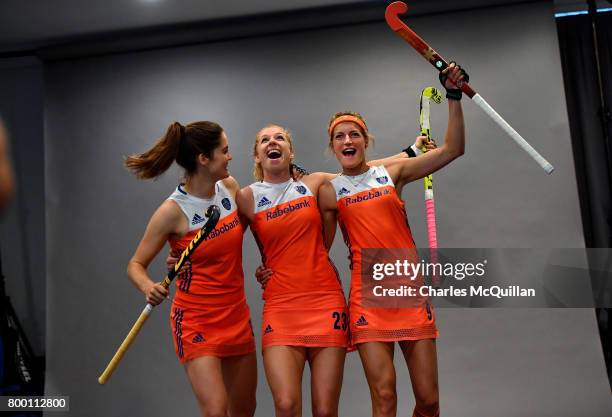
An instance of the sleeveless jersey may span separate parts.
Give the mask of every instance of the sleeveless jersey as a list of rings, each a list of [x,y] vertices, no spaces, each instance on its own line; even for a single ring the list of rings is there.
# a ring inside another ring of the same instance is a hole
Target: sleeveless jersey
[[[242,266],[242,256],[243,228],[238,217],[237,206],[231,194],[222,181],[218,181],[215,186],[215,196],[208,199],[198,198],[187,193],[180,184],[168,199],[177,203],[185,215],[189,223],[189,232],[180,239],[170,239],[169,242],[173,250],[180,252],[186,248],[207,220],[205,213],[210,205],[217,205],[220,209],[221,213],[219,221],[210,234],[192,254],[186,272],[180,273],[176,279],[176,292],[175,297],[179,302],[183,301],[207,306],[219,306],[237,303],[245,300],[244,277]]]
[[[252,231],[260,249],[264,265],[272,269],[274,273],[264,292],[263,297],[268,307],[291,302],[312,307],[330,302],[337,303],[337,294],[342,292],[342,287],[335,267],[329,258],[323,242],[321,218],[316,199],[309,188],[301,181],[292,180],[279,184],[261,182],[255,183],[250,186],[253,192],[255,217],[251,224]]]
[[[358,176],[349,176],[339,175],[331,181],[336,194],[338,213],[338,219],[350,256],[352,274],[351,285],[351,302],[359,302],[361,296],[360,292],[361,284],[360,274],[361,268],[361,254],[362,248],[415,248],[414,241],[407,220],[404,204],[397,194],[394,184],[389,174],[384,166],[377,166]]]

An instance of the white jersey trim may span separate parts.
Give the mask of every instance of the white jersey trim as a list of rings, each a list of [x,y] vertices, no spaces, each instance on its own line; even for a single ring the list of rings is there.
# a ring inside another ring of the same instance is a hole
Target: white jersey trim
[[[231,214],[237,210],[237,206],[230,192],[226,187],[221,180],[215,184],[215,195],[211,198],[201,198],[188,194],[184,189],[183,184],[180,184],[168,198],[170,200],[176,202],[185,215],[188,221],[189,231],[201,228],[207,219],[205,214],[209,206],[216,205],[220,208],[221,212],[220,220]]]
[[[301,198],[313,196],[313,194],[306,184],[301,181],[290,180],[279,184],[275,184],[262,181],[250,185],[253,194],[254,204],[254,213],[258,213],[266,210],[272,207]]]
[[[341,174],[331,180],[331,183],[334,188],[336,197],[336,200],[376,188],[380,188],[390,186],[394,186],[394,182],[386,169],[383,165],[371,167],[364,173],[357,176],[349,176]]]

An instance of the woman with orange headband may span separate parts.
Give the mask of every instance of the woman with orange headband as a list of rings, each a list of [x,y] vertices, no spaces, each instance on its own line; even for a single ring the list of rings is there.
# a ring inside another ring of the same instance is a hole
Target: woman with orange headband
[[[341,283],[334,265],[328,257],[323,238],[321,219],[316,197],[320,190],[335,174],[315,173],[294,180],[289,173],[294,154],[291,135],[286,128],[276,125],[268,125],[257,133],[253,154],[255,163],[254,175],[258,182],[242,189],[238,195],[237,200],[241,214],[249,223],[262,255],[262,261],[266,267],[263,299],[265,300],[262,324],[262,341],[265,372],[273,395],[277,416],[301,416],[301,381],[306,362],[310,364],[313,416],[337,416],[345,355],[349,343],[348,330],[348,313]],[[273,270],[273,279],[267,282]]]
[[[314,416],[337,415],[347,335],[347,310],[341,286],[323,245],[320,216],[314,197],[322,183],[334,175],[321,173],[310,175],[302,181],[290,181],[288,161],[292,159],[291,137],[288,131],[278,126],[269,126],[258,133],[254,152],[256,161],[255,178],[266,181],[246,188],[236,197],[259,239],[264,259],[278,270],[278,278],[264,296],[266,303],[263,332],[264,354],[268,378],[273,389],[278,415],[298,415],[301,410],[301,379],[305,361],[309,361],[312,371]],[[206,305],[221,299],[209,291],[228,291],[240,284],[240,292],[243,296],[241,263],[242,229],[247,223],[244,217],[231,233],[218,234],[223,239],[205,251],[202,259],[181,269],[171,321],[175,335],[175,347],[191,381],[203,413],[229,409],[231,415],[252,415],[255,407],[255,365],[251,330],[237,326],[249,325],[248,308],[243,299],[239,305],[246,307],[237,314],[225,304],[218,316],[237,323],[229,328],[216,320],[214,315],[200,316],[197,323],[189,314],[210,308]],[[179,151],[176,161],[187,169],[187,184],[180,186],[154,217],[129,267],[129,275],[151,303],[159,304],[169,292],[151,281],[145,269],[166,239],[184,234],[182,210],[189,220],[189,233],[177,240],[171,239],[173,250],[166,261],[170,269],[177,260],[176,254],[199,227],[202,216],[193,210],[204,210],[211,200],[197,197],[209,193],[213,174],[219,178],[227,175],[227,139],[219,126],[210,122],[200,122],[184,126],[174,123],[152,151],[128,159],[128,166],[141,178],[153,178],[165,171]],[[231,176],[215,183],[214,202],[232,213],[231,224],[236,223],[234,198],[237,190],[237,182]],[[279,189],[278,184],[291,186],[279,205],[271,195],[254,201],[253,190],[269,187],[272,195]],[[204,287],[217,285],[209,279],[196,280],[197,270],[211,278],[229,277],[228,286]],[[241,388],[225,376],[233,368],[247,376]],[[210,348],[213,327],[230,338]],[[309,263],[298,270],[284,271],[283,265],[291,266],[297,258]],[[220,268],[208,273],[197,265],[202,262],[209,264],[207,268]],[[180,232],[158,233],[160,228],[168,230],[180,229]],[[242,356],[230,355],[248,353],[244,358],[247,362],[241,365]],[[231,275],[235,269],[239,267],[239,276]],[[287,238],[286,230],[297,232]],[[293,227],[287,227],[287,221],[292,221]],[[405,152],[393,157],[406,157]],[[298,197],[294,204],[290,196]],[[244,352],[235,350],[246,347]]]
[[[371,168],[365,161],[365,152],[370,142],[370,135],[364,119],[358,113],[344,112],[335,114],[329,122],[329,146],[342,166],[342,173],[320,189],[319,202],[323,214],[326,245],[330,246],[335,234],[337,218],[350,252],[352,275],[349,302],[351,337],[359,352],[371,393],[373,413],[375,417],[392,417],[396,416],[397,400],[393,359],[395,342],[398,342],[409,370],[416,402],[413,417],[433,417],[439,415],[436,343],[438,333],[433,310],[427,302],[423,307],[403,308],[365,308],[362,301],[368,300],[366,290],[362,286],[362,248],[415,248],[399,189],[405,184],[429,175],[463,154],[465,136],[463,115],[460,101],[461,93],[456,84],[468,79],[464,70],[452,63],[441,75],[441,82],[446,89],[449,106],[449,118],[444,145],[417,158],[392,160]]]

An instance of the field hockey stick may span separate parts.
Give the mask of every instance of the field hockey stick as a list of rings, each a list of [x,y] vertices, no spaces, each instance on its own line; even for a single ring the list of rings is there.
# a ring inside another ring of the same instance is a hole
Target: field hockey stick
[[[219,207],[215,205],[211,205],[207,210],[206,215],[208,219],[187,247],[182,253],[178,261],[160,284],[165,288],[169,288],[173,279],[177,276],[182,267],[202,241],[206,239],[218,222],[220,217],[220,211]],[[98,379],[99,384],[105,384],[112,374],[125,353],[132,343],[146,321],[149,317],[154,307],[151,303],[147,304],[111,360],[104,371]]]
[[[399,17],[408,11],[408,6],[399,0],[386,6],[385,19],[392,30],[406,41],[439,71],[442,71],[448,67],[448,63],[420,37],[405,24]],[[549,174],[554,170],[554,167],[545,159],[514,129],[476,92],[472,88],[467,82],[458,81],[457,86],[470,98],[490,117],[524,150]]]
[[[439,90],[433,87],[427,87],[421,92],[420,103],[419,125],[421,130],[420,135],[426,136],[428,141],[431,139],[430,114],[430,103],[433,102],[439,104],[442,100],[442,96]],[[426,215],[429,245],[430,249],[437,249],[437,234],[435,216],[435,207],[433,191],[433,176],[430,174],[424,178]],[[421,149],[425,153],[427,150],[424,144]]]

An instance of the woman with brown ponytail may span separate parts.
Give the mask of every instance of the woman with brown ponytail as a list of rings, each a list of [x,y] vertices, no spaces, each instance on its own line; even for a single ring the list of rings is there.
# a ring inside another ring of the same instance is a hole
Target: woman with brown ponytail
[[[235,199],[239,186],[235,179],[229,176],[228,163],[232,158],[228,148],[228,140],[221,126],[213,122],[201,121],[182,126],[177,121],[170,125],[165,135],[147,152],[127,158],[126,165],[139,179],[156,178],[166,171],[174,161],[186,171],[185,180],[161,205],[151,218],[140,243],[128,265],[128,276],[137,288],[145,294],[146,300],[154,305],[160,304],[169,294],[168,290],[152,280],[147,273],[148,266],[168,240],[173,252],[180,252],[186,247],[206,220],[205,213],[210,205],[215,204],[222,210],[219,222],[204,244],[205,250],[195,251],[188,266],[183,268],[177,279],[170,319],[176,353],[184,367],[197,399],[203,417],[250,417],[254,415],[256,402],[255,395],[257,381],[255,347],[248,306],[246,302],[242,264],[242,245],[244,228],[238,215]]]

